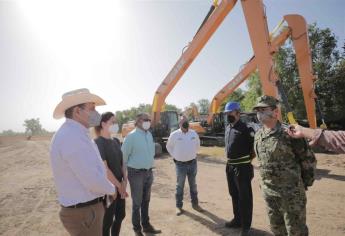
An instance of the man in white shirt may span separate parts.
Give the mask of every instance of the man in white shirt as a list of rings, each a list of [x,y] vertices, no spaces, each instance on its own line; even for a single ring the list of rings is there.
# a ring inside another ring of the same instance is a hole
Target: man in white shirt
[[[166,146],[169,153],[173,158],[175,163],[177,179],[176,190],[176,214],[180,216],[183,212],[183,200],[184,186],[186,177],[188,177],[188,183],[189,183],[192,206],[194,209],[200,212],[204,210],[199,206],[198,201],[198,195],[196,182],[197,166],[197,159],[196,161],[197,152],[200,147],[200,140],[198,134],[193,130],[189,128],[189,124],[188,120],[185,116],[181,116],[179,124],[180,127],[181,128],[171,133]]]
[[[53,175],[59,202],[61,206],[60,215],[60,219],[66,229],[70,235],[86,235],[95,236],[102,235],[102,226],[104,213],[103,198],[105,194],[111,195],[115,194],[115,186],[107,179],[105,167],[102,161],[97,147],[90,137],[88,128],[100,124],[100,114],[95,110],[95,106],[101,105],[105,104],[104,100],[96,95],[92,94],[86,89],[79,89],[67,93],[62,96],[62,100],[57,106],[54,111],[53,117],[57,120],[65,116],[66,120],[55,134],[51,143],[50,156]]]

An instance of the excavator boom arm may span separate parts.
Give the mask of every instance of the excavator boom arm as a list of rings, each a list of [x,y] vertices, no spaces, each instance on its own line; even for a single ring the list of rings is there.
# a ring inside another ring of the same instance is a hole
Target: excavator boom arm
[[[207,121],[210,125],[212,122],[213,115],[219,112],[219,109],[222,103],[228,95],[229,95],[239,87],[257,68],[257,64],[255,56],[253,56],[243,67],[239,73],[228,83],[216,94],[212,100],[211,104],[209,108],[209,113]],[[272,45],[276,46],[277,51],[279,47],[284,44],[284,43],[289,36],[290,34],[290,30],[289,28],[285,28],[285,29],[281,31],[279,35],[275,37],[272,41]]]
[[[308,121],[311,128],[315,128],[317,127],[315,107],[315,100],[316,96],[315,94],[314,87],[315,77],[313,73],[312,59],[311,54],[309,43],[308,32],[307,25],[305,20],[302,16],[298,15],[288,15],[284,17],[284,18],[292,29],[292,34],[291,36],[293,43],[296,55],[296,59],[301,82],[301,84],[307,116]]]
[[[158,123],[160,119],[160,113],[165,102],[165,99],[188,68],[205,45],[224,19],[233,8],[237,1],[238,0],[222,0],[218,7],[214,11],[195,36],[192,41],[171,70],[158,88],[155,94],[153,102],[152,113],[152,121],[154,125]]]
[[[316,96],[314,90],[314,82],[315,78],[313,74],[312,62],[306,21],[302,16],[293,14],[284,16],[284,19],[287,23],[289,27],[282,30],[271,42],[271,49],[272,53],[278,52],[279,48],[284,44],[288,37],[291,37],[295,50],[297,63],[301,81],[301,86],[303,91],[303,95],[307,113],[307,117],[310,127],[315,128],[316,126],[315,100]],[[217,93],[213,99],[209,108],[209,115],[207,121],[211,125],[214,114],[218,113],[220,106],[227,96],[231,94],[242,83],[247,79],[249,75],[257,69],[257,65],[255,56],[253,56],[250,61],[246,63],[239,73]]]

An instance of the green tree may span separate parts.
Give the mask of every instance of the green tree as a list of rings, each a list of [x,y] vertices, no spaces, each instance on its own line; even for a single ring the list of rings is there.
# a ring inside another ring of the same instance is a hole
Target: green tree
[[[136,116],[140,113],[145,112],[151,114],[152,110],[152,105],[150,104],[139,104],[138,107],[132,107],[129,109],[124,110],[120,111],[116,111],[115,113],[117,120],[118,123],[121,129],[124,123],[135,120]],[[166,104],[165,106],[165,110],[167,110],[181,112],[181,109],[171,104]]]
[[[10,129],[8,130],[3,130],[0,134],[0,136],[13,136],[19,133],[14,132],[14,131]]]
[[[34,118],[30,119],[26,119],[24,122],[23,126],[24,126],[26,130],[24,131],[27,133],[31,133],[31,135],[35,135],[42,134],[43,129],[40,123],[40,119],[38,118],[34,119]]]
[[[165,106],[165,110],[168,111],[175,111],[179,113],[183,112],[182,111],[182,109],[181,109],[176,106],[172,104],[166,104]]]
[[[242,101],[244,97],[244,91],[240,88],[237,89],[228,96],[222,103],[220,107],[220,111],[224,111],[225,105],[230,101],[239,102],[241,104]]]
[[[248,89],[244,96],[243,101],[242,99],[241,104],[243,111],[245,111],[250,112],[256,103],[257,102],[257,98],[262,95],[262,90],[260,81],[259,76],[257,72],[256,72],[251,75],[250,76],[248,80],[247,87]]]
[[[199,105],[197,105],[199,113],[202,114],[207,114],[209,110],[210,102],[208,99],[201,99],[196,103]]]
[[[318,28],[316,24],[311,24],[308,31],[311,50],[314,73],[318,78],[315,84],[315,89],[321,106],[322,112],[325,116],[326,120],[339,119],[345,116],[343,113],[345,107],[344,99],[345,95],[344,58],[344,52],[341,54],[337,47],[337,40],[334,34],[329,28],[323,29]],[[300,85],[300,79],[297,67],[295,53],[290,40],[286,47],[280,49],[275,58],[276,66],[276,70],[282,83],[291,106],[297,119],[306,119],[306,112],[302,92]]]

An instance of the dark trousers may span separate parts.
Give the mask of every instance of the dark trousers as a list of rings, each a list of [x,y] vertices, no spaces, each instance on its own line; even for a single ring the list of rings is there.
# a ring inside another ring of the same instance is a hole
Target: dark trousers
[[[132,203],[132,222],[134,231],[139,231],[143,228],[150,226],[149,217],[149,205],[151,193],[151,188],[153,181],[153,175],[152,170],[140,170],[128,167],[128,179],[130,184]]]
[[[243,229],[248,229],[251,227],[253,206],[253,199],[252,192],[251,181],[254,175],[253,169],[253,165],[249,164],[231,165],[227,164],[226,168],[226,172],[229,192],[232,198],[233,212],[235,221],[241,224]]]
[[[121,224],[123,220],[125,217],[125,199],[121,199],[121,195],[119,194],[118,193],[117,197],[107,209],[106,207],[105,214],[103,220],[103,236],[109,236],[111,230],[111,235],[113,236],[117,236],[120,234]]]

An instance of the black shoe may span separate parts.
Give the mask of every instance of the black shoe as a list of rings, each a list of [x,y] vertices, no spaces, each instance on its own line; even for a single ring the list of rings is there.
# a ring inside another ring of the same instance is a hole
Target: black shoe
[[[241,228],[241,223],[237,221],[234,219],[230,221],[225,223],[225,227],[230,228]]]
[[[176,215],[179,216],[183,214],[184,210],[181,208],[177,207],[175,213],[176,211]]]
[[[204,209],[201,208],[199,204],[192,204],[192,208],[195,210],[199,212],[204,212]]]
[[[250,229],[242,229],[240,235],[241,236],[249,236],[250,234]]]
[[[151,224],[147,225],[149,226],[143,227],[143,232],[153,234],[159,234],[163,232],[160,230],[155,229]]]
[[[137,231],[133,231],[135,232],[135,236],[144,236],[144,235],[141,230]]]

